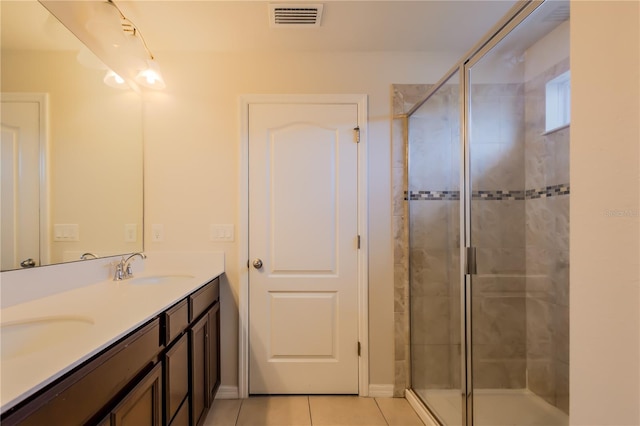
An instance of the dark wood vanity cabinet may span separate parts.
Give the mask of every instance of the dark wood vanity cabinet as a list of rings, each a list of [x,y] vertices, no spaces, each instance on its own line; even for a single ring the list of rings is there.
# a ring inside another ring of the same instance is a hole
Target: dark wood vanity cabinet
[[[208,312],[208,316],[210,332],[208,341],[209,345],[209,372],[208,395],[208,405],[212,405],[221,381],[220,348],[220,304],[216,303]]]
[[[167,382],[165,386],[165,400],[166,424],[171,426],[194,425],[202,425],[212,403],[220,383],[219,342],[220,329],[219,312],[219,279],[216,278],[167,311],[165,323],[173,326],[174,332],[182,327],[175,326],[178,320],[184,327],[184,332],[179,339],[173,340],[165,358],[165,367]],[[189,308],[185,313],[183,302]],[[171,340],[169,331],[166,336]],[[184,381],[188,376],[188,383]]]
[[[41,391],[2,414],[0,420],[3,426],[14,425],[58,425],[91,424],[103,426],[157,426],[161,425],[182,426],[202,424],[219,386],[220,369],[219,358],[219,279],[216,278],[130,334]]]
[[[217,281],[208,286],[193,294],[190,298],[192,309],[190,313],[191,317],[194,321],[190,329],[191,363],[191,394],[192,402],[191,416],[193,425],[202,425],[220,383],[219,344],[219,286]]]
[[[189,425],[189,408],[190,403],[189,380],[189,341],[187,331],[189,324],[189,308],[188,299],[185,298],[166,311],[162,316],[164,327],[163,337],[167,348],[164,357],[164,387],[165,391],[164,400],[164,424],[175,426]],[[183,413],[187,413],[186,420]]]
[[[160,426],[162,423],[162,363],[158,363],[118,404],[109,414],[99,426]]]
[[[165,424],[175,426],[185,426],[189,424],[188,407],[190,402],[189,395],[189,344],[188,335],[185,333],[179,338],[165,354],[164,369],[165,385],[165,395],[164,399],[165,403]],[[183,406],[186,407],[187,418],[178,416]]]
[[[208,371],[208,341],[209,325],[207,316],[203,316],[190,330],[191,353],[191,385],[192,407],[191,414],[194,424],[198,425],[202,423],[206,414],[206,409],[208,405],[207,395]]]
[[[44,425],[100,424],[111,407],[120,402],[139,380],[151,370],[157,361],[157,356],[161,349],[159,337],[160,323],[158,318],[154,318],[146,324],[91,359],[54,383],[2,415],[1,422],[3,426],[18,424],[39,426]]]

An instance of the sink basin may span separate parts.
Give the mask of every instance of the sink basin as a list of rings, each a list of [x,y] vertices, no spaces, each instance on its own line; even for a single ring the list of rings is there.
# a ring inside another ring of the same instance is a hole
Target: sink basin
[[[94,324],[93,318],[82,316],[64,315],[66,316],[55,316],[32,318],[24,320],[7,322],[0,324],[1,358],[5,359],[29,354],[63,344],[70,339],[90,329]]]
[[[135,285],[149,285],[168,284],[172,284],[182,282],[195,277],[191,275],[186,275],[176,274],[174,275],[157,275],[137,277],[131,278],[128,282]]]

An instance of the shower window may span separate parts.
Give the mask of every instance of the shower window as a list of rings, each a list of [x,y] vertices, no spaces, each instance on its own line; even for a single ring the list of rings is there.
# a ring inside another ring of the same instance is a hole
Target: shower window
[[[545,129],[547,133],[569,125],[570,119],[570,71],[567,71],[552,79],[546,83],[546,95],[545,102],[546,106],[545,123]]]

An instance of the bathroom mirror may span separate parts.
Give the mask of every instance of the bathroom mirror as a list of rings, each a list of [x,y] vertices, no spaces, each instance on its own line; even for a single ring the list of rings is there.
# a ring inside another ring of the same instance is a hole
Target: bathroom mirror
[[[103,81],[107,68],[37,0],[1,0],[1,37],[2,147],[0,158],[2,165],[1,217],[2,270],[21,269],[21,264],[39,266],[79,260],[84,253],[91,253],[99,257],[141,251],[143,247],[143,185],[142,102],[139,92],[108,87]]]

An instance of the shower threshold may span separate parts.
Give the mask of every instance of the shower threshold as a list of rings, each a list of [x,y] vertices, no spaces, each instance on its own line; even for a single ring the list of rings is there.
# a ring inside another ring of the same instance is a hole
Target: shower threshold
[[[497,426],[563,426],[569,424],[569,416],[565,413],[527,389],[481,389],[474,392],[475,425],[482,426],[486,425]],[[446,426],[461,426],[461,402],[460,391],[455,389],[435,390],[428,390],[412,389],[423,401],[427,401],[430,409],[439,415],[444,421]]]

